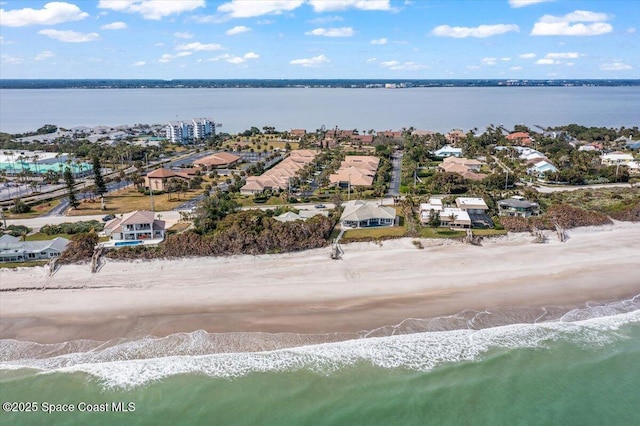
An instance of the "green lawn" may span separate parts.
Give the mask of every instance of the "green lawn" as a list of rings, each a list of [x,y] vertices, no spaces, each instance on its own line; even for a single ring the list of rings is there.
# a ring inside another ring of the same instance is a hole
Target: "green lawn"
[[[26,267],[43,266],[47,264],[49,262],[46,260],[40,260],[42,261],[38,261],[16,262],[12,262],[0,263],[0,268],[13,268]]]

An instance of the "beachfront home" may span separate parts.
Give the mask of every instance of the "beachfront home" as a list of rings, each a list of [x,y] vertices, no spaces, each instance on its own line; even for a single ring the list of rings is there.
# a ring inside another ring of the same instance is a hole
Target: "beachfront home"
[[[238,156],[227,152],[219,152],[214,154],[200,158],[194,161],[194,166],[213,168],[228,168],[233,166],[238,163],[242,158]]]
[[[540,213],[540,208],[539,203],[531,202],[520,196],[514,196],[510,198],[498,201],[499,216],[516,217],[523,217],[525,218],[533,216],[538,216]]]
[[[134,211],[117,217],[106,223],[103,231],[105,235],[110,237],[111,241],[104,245],[115,247],[140,244],[156,244],[162,241],[165,236],[165,221],[157,219],[155,219],[155,212],[142,210],[143,211]]]
[[[374,203],[369,203],[365,201],[357,200],[352,200],[344,204],[344,210],[340,220],[342,228],[360,228],[367,227],[394,226],[396,219],[396,213],[395,208],[391,207],[380,206]]]
[[[443,158],[454,156],[457,157],[462,157],[462,150],[461,148],[457,148],[447,145],[433,152],[434,157]]]
[[[33,241],[21,241],[20,238],[5,234],[0,237],[0,262],[20,262],[42,260],[58,257],[65,249],[69,241],[67,238],[58,237],[51,240]]]
[[[474,159],[469,159],[462,157],[455,157],[446,157],[438,167],[445,172],[456,173],[461,175],[466,179],[478,181],[483,179],[487,176],[476,172],[479,172],[483,163]]]
[[[457,197],[456,202],[456,207],[444,206],[441,199],[435,198],[431,198],[428,203],[420,203],[420,219],[423,224],[429,224],[434,214],[439,214],[440,226],[454,228],[469,228],[474,227],[478,228],[493,227],[493,223],[487,213],[488,207],[482,198]]]

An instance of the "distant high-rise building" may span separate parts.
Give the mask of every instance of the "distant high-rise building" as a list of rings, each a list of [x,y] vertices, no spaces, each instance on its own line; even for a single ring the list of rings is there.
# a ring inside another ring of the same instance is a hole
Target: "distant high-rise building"
[[[215,134],[215,123],[212,119],[204,118],[195,118],[190,121],[192,122],[178,121],[169,122],[166,128],[166,137],[173,143],[187,143],[191,141],[203,139],[210,135]]]
[[[204,118],[192,118],[193,128],[193,136],[195,140],[200,140],[205,138],[210,135],[215,135],[215,128],[216,124],[212,119]]]

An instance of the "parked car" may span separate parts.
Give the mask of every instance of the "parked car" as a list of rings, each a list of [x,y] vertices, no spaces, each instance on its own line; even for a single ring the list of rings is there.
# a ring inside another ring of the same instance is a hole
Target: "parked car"
[[[316,203],[315,208],[320,209],[326,208],[327,207],[323,204],[317,204]]]
[[[102,221],[107,222],[115,218],[115,216],[110,214],[107,215],[102,218]]]

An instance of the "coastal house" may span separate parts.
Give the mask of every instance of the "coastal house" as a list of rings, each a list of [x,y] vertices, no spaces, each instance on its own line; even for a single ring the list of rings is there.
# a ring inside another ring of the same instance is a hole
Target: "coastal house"
[[[428,203],[420,203],[420,219],[423,224],[428,224],[432,219],[433,215],[438,215],[439,223],[439,227],[458,228],[471,228],[472,224],[471,219],[468,213],[462,209],[455,207],[448,207],[444,206],[441,199],[435,198],[431,198]]]
[[[456,202],[456,207],[450,206],[444,206],[441,199],[435,198],[431,198],[428,203],[420,203],[420,219],[423,224],[429,224],[434,214],[438,214],[441,227],[458,228],[468,228],[475,227],[480,228],[493,227],[493,223],[487,214],[488,207],[482,198],[457,197]]]
[[[395,208],[382,206],[364,201],[358,200],[352,200],[344,204],[344,210],[341,216],[340,220],[342,228],[359,228],[368,227],[393,226],[396,221],[396,213]]]
[[[448,132],[445,136],[446,139],[449,144],[454,145],[466,138],[466,134],[460,129],[453,129],[452,131]]]
[[[42,260],[46,260],[60,256],[67,246],[69,242],[67,238],[58,237],[51,240],[33,241],[21,241],[20,238],[5,234],[0,237],[0,263],[7,262],[20,262]]]
[[[213,168],[228,168],[232,167],[238,163],[242,158],[238,156],[227,152],[222,151],[208,156],[203,157],[198,159],[193,162],[194,166]]]
[[[506,136],[506,139],[511,142],[515,144],[527,146],[532,144],[534,142],[533,141],[528,132],[515,132]]]
[[[469,159],[462,157],[446,157],[438,167],[445,172],[456,173],[461,175],[466,179],[477,181],[484,179],[485,175],[476,172],[479,172],[483,163],[474,159]]]
[[[458,197],[455,201],[458,209],[467,213],[471,222],[471,226],[475,228],[485,228],[494,226],[493,222],[488,214],[489,209],[486,203],[482,198],[472,197]]]
[[[499,216],[516,217],[523,217],[525,218],[533,216],[538,216],[540,213],[540,207],[538,203],[532,202],[527,200],[523,197],[519,196],[514,196],[508,199],[499,200],[498,202]]]
[[[157,244],[163,240],[165,236],[165,221],[161,220],[155,218],[155,213],[151,211],[141,210],[121,215],[121,217],[117,217],[106,223],[103,231],[104,235],[110,237],[110,241],[104,244],[105,247],[116,247],[143,244]]]
[[[627,165],[632,162],[633,162],[634,158],[631,154],[624,153],[618,151],[604,154],[601,157],[601,161],[602,165],[608,165],[606,166],[617,165]]]
[[[557,172],[558,170],[554,165],[549,162],[545,160],[542,160],[537,162],[527,169],[527,173],[531,175],[535,176],[540,179],[545,179],[548,174]]]
[[[145,187],[150,190],[157,191],[165,191],[167,182],[172,178],[176,178],[184,181],[189,182],[194,175],[195,177],[195,170],[191,169],[184,169],[179,171],[175,171],[164,168],[159,168],[151,172],[150,172],[144,177],[145,181]]]
[[[454,156],[455,157],[462,157],[462,149],[460,148],[456,148],[449,145],[445,145],[445,146],[433,152],[434,157],[443,158]]]

